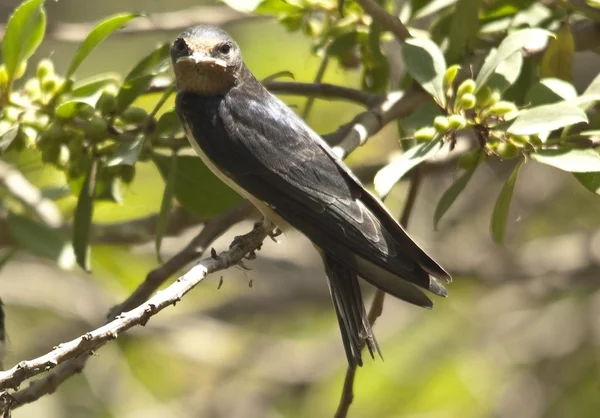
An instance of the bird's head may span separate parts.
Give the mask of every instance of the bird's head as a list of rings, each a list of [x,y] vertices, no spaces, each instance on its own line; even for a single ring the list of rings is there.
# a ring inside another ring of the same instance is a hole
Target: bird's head
[[[222,95],[239,83],[243,67],[243,61],[239,47],[231,37],[224,31],[216,27],[208,25],[200,25],[189,29],[182,33],[173,43],[171,47],[171,56],[178,89],[192,92],[206,96]]]

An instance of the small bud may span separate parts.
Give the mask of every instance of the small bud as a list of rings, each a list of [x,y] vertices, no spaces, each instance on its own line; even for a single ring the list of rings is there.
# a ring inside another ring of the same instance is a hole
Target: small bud
[[[447,91],[452,88],[453,83],[457,75],[461,68],[461,66],[459,65],[454,65],[450,67],[449,67],[444,74],[443,81],[443,85],[444,91]]]
[[[33,128],[29,126],[22,126],[21,128],[23,135],[24,143],[27,148],[29,148],[33,147],[35,143],[38,136],[38,131]]]
[[[147,116],[147,112],[143,109],[138,107],[130,107],[123,112],[120,117],[123,122],[127,124],[137,124],[141,123],[145,120]]]
[[[41,93],[40,84],[39,80],[36,78],[32,78],[26,81],[24,88],[27,95],[31,100],[34,100],[39,98]]]
[[[432,139],[436,136],[437,132],[435,128],[430,126],[428,127],[424,127],[417,130],[413,135],[416,140],[421,141],[427,141]]]
[[[53,74],[49,74],[41,80],[41,90],[45,93],[54,93],[58,90],[59,84],[59,80],[57,76]]]
[[[473,94],[469,93],[465,93],[465,94],[459,97],[458,100],[459,106],[463,109],[468,110],[473,108],[476,104],[476,98]]]
[[[524,146],[529,145],[530,141],[530,137],[527,135],[511,135],[510,137],[510,141],[517,145]]]
[[[516,112],[517,108],[515,104],[511,102],[505,101],[500,101],[495,104],[489,109],[489,114],[495,116],[503,116],[508,114],[512,112]]]
[[[58,166],[62,168],[66,168],[69,162],[70,158],[70,151],[67,145],[63,144],[61,144],[59,149],[59,153],[56,162]]]
[[[4,119],[10,122],[15,122],[19,119],[21,112],[21,110],[15,107],[11,106],[7,106],[4,108],[3,115],[3,119]]]
[[[535,147],[540,147],[543,145],[543,141],[540,139],[538,135],[531,135],[530,138],[530,144]]]
[[[106,115],[110,114],[115,111],[117,103],[116,102],[116,96],[106,92],[103,92],[99,98],[96,104],[96,109],[100,111],[102,115]]]
[[[102,88],[102,92],[113,96],[117,96],[119,89],[115,84],[108,84]]]
[[[460,156],[457,162],[457,167],[467,170],[472,169],[474,165],[478,162],[480,156],[481,150],[472,150]]]
[[[96,116],[94,114],[90,120],[89,129],[88,127],[87,134],[92,137],[99,139],[103,139],[106,137],[108,124],[102,117]]]
[[[434,120],[434,126],[437,132],[443,134],[447,132],[449,128],[449,122],[447,117],[445,116],[436,116]]]
[[[41,152],[42,161],[45,163],[54,163],[58,160],[60,152],[60,144],[55,142],[56,143],[50,143],[46,146],[40,148]]]
[[[484,108],[495,103],[490,103],[492,95],[492,91],[490,87],[486,86],[483,86],[476,94],[476,102],[478,107],[480,108]]]
[[[502,159],[511,159],[515,158],[521,154],[520,149],[513,144],[508,142],[502,142],[497,145],[496,151],[497,155]]]
[[[466,120],[463,116],[459,115],[452,115],[448,117],[449,125],[450,129],[454,130],[458,130],[464,128],[467,124]]]
[[[41,60],[40,60],[36,69],[36,77],[40,80],[42,80],[50,75],[54,75],[54,65],[52,61],[48,59],[43,59]]]
[[[468,93],[472,94],[475,90],[476,86],[475,80],[471,79],[465,79],[459,86],[457,90],[457,96],[460,97]]]

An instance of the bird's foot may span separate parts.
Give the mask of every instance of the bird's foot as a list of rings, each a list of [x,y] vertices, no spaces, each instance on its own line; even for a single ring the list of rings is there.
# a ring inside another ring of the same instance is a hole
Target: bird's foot
[[[276,238],[281,235],[282,235],[283,232],[277,227],[275,227],[273,231],[268,234],[268,235],[275,243],[279,243],[278,239]]]

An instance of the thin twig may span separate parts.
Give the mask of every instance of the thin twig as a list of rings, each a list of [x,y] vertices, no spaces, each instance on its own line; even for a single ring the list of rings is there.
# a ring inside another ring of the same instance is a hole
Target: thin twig
[[[381,101],[384,96],[356,89],[332,84],[324,83],[285,82],[279,81],[269,81],[262,83],[266,88],[273,93],[280,94],[299,95],[323,99],[334,100],[345,100],[355,102],[369,107],[375,105]]]
[[[392,32],[398,40],[402,42],[412,37],[405,25],[396,17],[387,12],[387,11],[374,0],[356,0],[359,5],[376,21],[381,25],[381,27]]]
[[[145,303],[130,311],[122,314],[104,326],[89,332],[74,340],[61,344],[50,352],[33,360],[21,362],[6,372],[0,372],[0,390],[17,387],[26,379],[51,369],[66,361],[88,353],[99,348],[107,342],[116,338],[122,333],[136,325],[145,325],[150,318],[168,306],[176,304],[187,293],[205,278],[208,274],[228,268],[240,262],[246,254],[256,250],[267,236],[273,229],[273,224],[268,221],[263,221],[241,239],[237,240],[230,250],[223,252],[217,256],[204,259],[170,286],[158,293]]]
[[[347,414],[354,397],[353,387],[356,374],[356,366],[349,365],[346,372],[343,388],[338,407],[334,416],[336,418],[345,418]],[[418,167],[413,170],[411,175],[409,189],[400,222],[402,226],[406,229],[418,194],[422,178],[421,169]],[[374,325],[375,321],[382,314],[385,296],[384,292],[378,289],[376,292],[368,313],[369,324]]]

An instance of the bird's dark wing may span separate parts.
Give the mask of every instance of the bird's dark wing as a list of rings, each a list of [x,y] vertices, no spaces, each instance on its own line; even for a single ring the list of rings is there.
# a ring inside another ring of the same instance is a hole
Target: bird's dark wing
[[[255,82],[234,88],[224,97],[209,104],[201,97],[183,92],[178,94],[178,108],[184,120],[190,127],[194,137],[211,160],[244,189],[267,204],[284,219],[337,260],[377,287],[399,298],[421,306],[430,307],[431,302],[415,285],[439,295],[446,295],[445,288],[429,274],[448,281],[450,276],[423,251],[419,248],[375,198],[369,193],[330,150],[323,140],[284,104]]]

